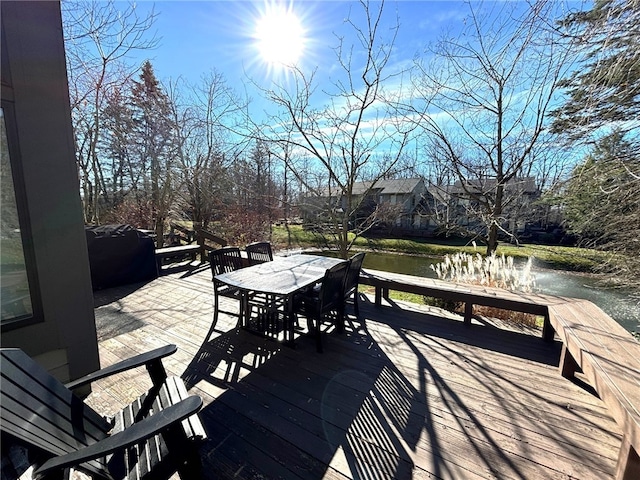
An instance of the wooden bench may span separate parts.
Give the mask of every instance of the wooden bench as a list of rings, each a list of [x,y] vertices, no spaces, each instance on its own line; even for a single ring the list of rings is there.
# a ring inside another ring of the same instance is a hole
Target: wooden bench
[[[156,260],[159,272],[161,268],[164,260],[172,258],[184,258],[189,257],[191,261],[195,261],[197,253],[202,251],[202,247],[197,244],[189,244],[187,245],[183,245],[159,248],[155,250]]]
[[[389,300],[389,291],[394,290],[465,303],[464,324],[471,325],[473,305],[480,305],[544,316],[542,337],[549,342],[557,335],[563,345],[559,368],[560,373],[569,379],[579,370],[595,390],[621,428],[623,437],[615,474],[617,480],[640,480],[640,355],[640,345],[628,331],[590,301],[537,294],[528,294],[487,287],[454,283],[433,279],[368,269],[362,269],[359,284],[373,286],[375,290],[375,305],[380,306],[383,298]]]
[[[179,233],[178,238],[189,243],[180,245],[158,248],[155,250],[158,272],[161,271],[164,260],[171,259],[183,259],[188,257],[192,262],[196,260],[196,256],[199,252],[201,263],[207,261],[207,252],[215,248],[207,244],[207,241],[223,246],[228,245],[225,240],[203,229],[198,229],[196,232],[177,225],[172,224],[172,232],[175,228]],[[191,243],[194,241],[198,243]]]
[[[550,325],[563,343],[560,365],[560,371],[564,377],[571,378],[578,369],[583,373],[588,382],[592,386],[622,430],[623,438],[617,464],[615,478],[627,480],[640,479],[640,458],[638,454],[640,450],[640,345],[631,334],[593,303],[585,300],[573,299],[563,302],[553,303],[548,306]]]
[[[381,305],[382,298],[389,300],[389,290],[395,290],[464,303],[465,307],[464,322],[470,324],[472,317],[472,305],[481,305],[538,315],[546,317],[547,313],[546,301],[552,297],[542,295],[513,292],[495,288],[453,283],[435,279],[368,269],[362,269],[359,283],[375,287],[375,302],[377,306]]]

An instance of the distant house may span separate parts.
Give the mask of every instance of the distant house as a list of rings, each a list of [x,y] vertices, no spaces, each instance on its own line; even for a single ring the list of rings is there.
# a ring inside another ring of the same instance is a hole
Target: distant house
[[[454,221],[457,225],[472,228],[481,225],[481,217],[477,214],[482,212],[482,204],[486,201],[490,203],[494,203],[497,190],[497,181],[491,177],[482,179],[471,179],[464,182],[456,181],[447,191],[448,200]],[[504,190],[502,220],[502,227],[511,233],[515,234],[524,232],[527,227],[527,223],[533,220],[533,203],[540,198],[541,193],[536,184],[534,177],[514,178],[506,183]]]
[[[351,220],[356,224],[361,224],[371,217],[374,212],[378,223],[391,227],[398,227],[404,229],[422,229],[431,226],[430,217],[424,213],[430,210],[425,206],[429,203],[427,199],[430,195],[425,186],[424,181],[420,178],[409,178],[407,179],[384,179],[373,182],[358,182],[353,185],[352,196],[352,204],[360,205]],[[347,198],[343,195],[333,195],[327,190],[320,196],[307,196],[301,207],[304,220],[308,223],[320,223],[329,211],[344,211],[347,207]]]
[[[354,184],[352,204],[360,205],[350,219],[352,225],[362,225],[375,213],[377,226],[393,230],[396,234],[419,235],[431,235],[438,231],[468,230],[479,231],[485,227],[482,218],[485,214],[482,204],[486,201],[492,203],[495,197],[497,182],[493,179],[474,179],[463,182],[458,181],[451,185],[426,185],[422,178],[379,180],[375,182],[358,182]],[[541,196],[534,177],[525,177],[512,180],[505,185],[502,218],[502,228],[514,234],[520,234],[527,230],[528,226],[536,221],[536,208],[533,203]],[[347,200],[344,195],[330,194],[328,190],[321,195],[307,196],[301,207],[303,219],[307,224],[320,225],[328,221],[331,212],[343,212],[347,207]]]

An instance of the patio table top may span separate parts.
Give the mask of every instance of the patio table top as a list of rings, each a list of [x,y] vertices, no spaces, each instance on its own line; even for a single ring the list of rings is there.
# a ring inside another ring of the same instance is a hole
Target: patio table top
[[[298,254],[287,257],[275,257],[273,261],[263,263],[215,276],[216,280],[231,286],[245,290],[277,295],[287,296],[321,280],[328,268],[344,261],[336,258],[304,254]]]

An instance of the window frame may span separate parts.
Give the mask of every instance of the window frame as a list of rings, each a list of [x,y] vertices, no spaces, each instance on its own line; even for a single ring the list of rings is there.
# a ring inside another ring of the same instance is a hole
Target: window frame
[[[14,102],[4,97],[7,92],[7,86],[2,84],[2,97],[0,105],[3,111],[9,161],[11,168],[11,172],[16,200],[16,204],[26,271],[31,301],[32,313],[5,320],[0,320],[0,332],[4,332],[43,322],[44,318],[37,271],[37,266],[29,213],[28,203],[19,145],[19,136],[16,122]]]

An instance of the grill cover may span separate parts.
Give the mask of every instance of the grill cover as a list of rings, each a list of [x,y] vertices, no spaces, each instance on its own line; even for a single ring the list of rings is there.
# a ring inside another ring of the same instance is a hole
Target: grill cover
[[[85,227],[93,290],[97,290],[122,285],[146,281],[157,278],[158,274],[155,259],[155,246],[152,238],[128,225],[124,224]]]

